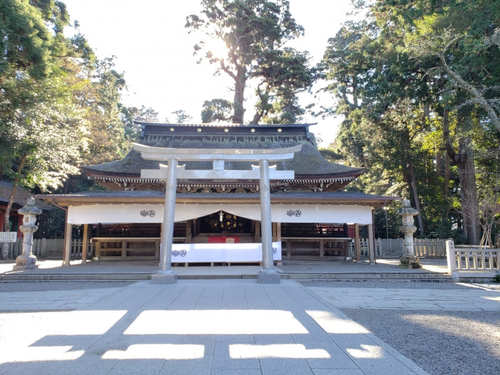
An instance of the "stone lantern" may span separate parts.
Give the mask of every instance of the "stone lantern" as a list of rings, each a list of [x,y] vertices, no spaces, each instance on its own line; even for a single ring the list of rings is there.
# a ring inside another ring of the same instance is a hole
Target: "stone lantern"
[[[13,269],[16,271],[20,270],[33,269],[37,268],[36,262],[37,258],[32,254],[33,238],[33,233],[39,228],[36,224],[37,216],[41,214],[42,210],[35,206],[35,199],[30,196],[25,206],[18,210],[19,214],[23,215],[23,225],[19,228],[23,234],[22,250],[22,254],[16,258],[16,264]]]
[[[403,254],[400,260],[402,265],[408,266],[410,268],[418,268],[420,267],[418,259],[415,255],[414,246],[414,240],[413,235],[417,229],[414,223],[414,216],[418,215],[418,210],[411,207],[409,200],[405,199],[401,208],[400,213],[402,217],[402,225],[400,229],[404,235],[403,250]]]

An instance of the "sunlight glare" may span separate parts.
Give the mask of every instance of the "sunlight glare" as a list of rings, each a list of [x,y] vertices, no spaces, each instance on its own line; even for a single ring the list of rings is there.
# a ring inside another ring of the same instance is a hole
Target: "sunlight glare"
[[[228,55],[228,50],[225,43],[221,40],[220,39],[212,38],[205,43],[205,46],[206,50],[211,52],[213,56],[213,57],[220,58],[224,58]]]
[[[362,344],[360,345],[361,349],[356,349],[348,348],[346,349],[348,353],[349,354],[353,357],[358,358],[382,358],[383,356],[383,352],[381,346],[371,345]]]
[[[235,359],[271,358],[283,358],[306,359],[326,359],[331,358],[328,352],[323,349],[307,349],[303,344],[277,344],[263,345],[241,344],[230,344],[229,348],[230,358]]]
[[[205,351],[204,345],[176,344],[135,344],[129,346],[125,351],[119,350],[109,350],[103,354],[102,359],[117,359],[121,360],[128,359],[152,359],[175,360],[181,360],[200,359],[204,357]]]
[[[327,333],[336,334],[364,334],[371,333],[361,325],[351,320],[337,317],[328,311],[309,310],[305,312],[320,325]]]
[[[149,310],[141,313],[124,333],[129,335],[154,334],[177,334],[181,335],[192,334],[289,334],[308,334],[307,329],[295,318],[291,312],[282,310]]]
[[[5,361],[0,361],[0,363],[9,362],[16,362],[59,361],[64,361],[75,360],[81,357],[85,351],[81,350],[71,351],[72,346],[52,346],[48,347],[34,347],[20,348],[15,351],[9,351],[8,357],[5,357]]]

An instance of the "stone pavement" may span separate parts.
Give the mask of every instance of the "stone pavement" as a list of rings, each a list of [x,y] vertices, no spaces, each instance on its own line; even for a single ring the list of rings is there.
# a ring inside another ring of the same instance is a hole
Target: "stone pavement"
[[[500,291],[483,287],[474,287],[470,284],[470,289],[418,289],[382,288],[353,288],[311,287],[310,289],[324,300],[338,308],[373,309],[423,310],[444,311],[500,311]]]
[[[349,319],[335,307],[323,301],[308,289],[293,281],[285,281],[278,285],[260,285],[251,280],[199,280],[193,281],[181,281],[173,285],[156,285],[147,281],[119,287],[79,290],[0,293],[0,342],[0,374],[130,374],[188,374],[295,375],[358,375],[381,374],[388,375],[427,374],[411,361],[383,342],[360,325]]]

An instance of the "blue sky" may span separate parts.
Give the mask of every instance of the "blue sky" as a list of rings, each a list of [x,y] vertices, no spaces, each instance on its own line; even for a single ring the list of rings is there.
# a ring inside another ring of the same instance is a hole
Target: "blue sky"
[[[162,120],[167,117],[172,121],[176,117],[170,113],[178,109],[183,109],[193,116],[193,121],[200,121],[200,110],[204,100],[219,97],[232,98],[231,81],[223,76],[213,76],[214,68],[207,63],[196,64],[196,59],[193,55],[193,45],[197,38],[189,35],[184,27],[186,16],[200,10],[199,0],[168,1],[164,0],[65,0],[69,12],[73,20],[79,20],[80,30],[85,35],[99,57],[116,56],[117,69],[125,73],[128,89],[124,96],[125,103],[131,105],[145,105],[158,111]],[[320,60],[325,49],[328,38],[334,36],[351,9],[351,0],[290,0],[292,14],[305,29],[305,36],[293,42],[293,47],[309,50],[314,64]],[[331,143],[335,137],[339,118],[330,117],[326,119],[307,117],[305,121],[318,122],[318,126],[310,128],[321,140],[323,144]],[[314,101],[324,104],[329,103],[329,98],[324,95],[316,100],[311,95],[303,95],[302,102],[308,104]],[[247,91],[247,108],[251,108],[253,91],[250,87]],[[247,110],[246,118],[251,119],[251,112]]]

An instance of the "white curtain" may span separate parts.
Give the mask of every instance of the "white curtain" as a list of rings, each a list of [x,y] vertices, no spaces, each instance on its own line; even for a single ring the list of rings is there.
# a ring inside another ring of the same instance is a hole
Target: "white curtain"
[[[284,223],[356,223],[365,225],[372,223],[371,207],[367,206],[353,205],[310,204],[273,204],[271,208],[272,221]],[[161,223],[163,219],[163,205],[159,204],[97,204],[91,205],[70,206],[68,210],[68,224],[95,224],[100,223],[104,224],[121,223]],[[202,217],[221,210],[237,216],[260,221],[260,204],[199,204],[177,204],[175,211],[175,221],[179,222]]]

